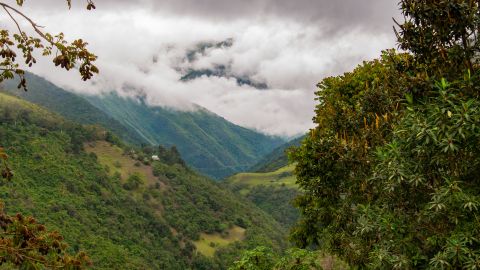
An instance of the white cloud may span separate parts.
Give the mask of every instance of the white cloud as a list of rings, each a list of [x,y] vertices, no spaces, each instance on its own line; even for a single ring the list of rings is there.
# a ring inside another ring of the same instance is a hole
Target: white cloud
[[[297,10],[296,16],[281,18],[286,11],[275,8],[265,0],[255,2],[260,6],[264,16],[249,16],[247,11],[231,20],[207,16],[203,13],[195,14],[192,8],[187,12],[175,11],[179,6],[168,1],[161,2],[170,8],[163,12],[153,9],[155,3],[144,0],[145,5],[130,4],[126,10],[124,0],[117,6],[104,2],[105,10],[99,1],[97,11],[92,13],[77,9],[49,14],[47,9],[26,7],[26,11],[41,24],[48,25],[47,30],[53,32],[65,32],[68,37],[81,37],[90,42],[90,48],[99,56],[98,63],[101,73],[92,82],[82,83],[76,73],[59,71],[44,59],[32,70],[59,85],[79,92],[92,94],[115,90],[125,95],[129,94],[128,89],[137,89],[145,93],[150,104],[191,110],[193,102],[237,124],[271,134],[291,136],[304,132],[312,127],[315,84],[323,78],[350,70],[362,61],[377,57],[381,50],[394,46],[394,34],[372,27],[372,21],[381,21],[378,10],[372,10],[372,14],[368,14],[368,9],[362,8],[363,14],[356,14],[352,21],[359,22],[362,15],[368,23],[364,25],[345,22],[336,31],[332,31],[339,19],[332,19],[332,14],[324,14],[324,18],[315,22],[299,20],[297,14],[302,11],[307,15],[312,13],[308,10],[308,4],[314,5],[315,1],[302,1],[306,6]],[[231,64],[231,72],[238,75],[247,75],[259,82],[266,82],[270,88],[266,90],[258,90],[248,86],[239,86],[234,79],[204,77],[188,82],[179,81],[181,74],[178,67],[208,68],[220,64]],[[184,59],[186,52],[202,41],[222,41],[232,37],[235,41],[232,47],[210,50],[194,64],[185,63]],[[340,10],[339,6],[329,3],[328,10]],[[356,1],[344,1],[345,6]]]

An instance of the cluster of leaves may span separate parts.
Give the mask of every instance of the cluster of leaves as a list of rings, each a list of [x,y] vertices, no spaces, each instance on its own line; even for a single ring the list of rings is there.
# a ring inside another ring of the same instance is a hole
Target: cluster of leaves
[[[45,226],[37,223],[33,217],[25,217],[20,214],[12,217],[5,214],[2,206],[0,210],[0,264],[8,263],[16,268],[25,269],[38,269],[42,268],[55,269],[83,269],[91,264],[90,259],[83,251],[73,256],[66,252],[67,246],[63,241],[63,237],[57,232],[47,232]]]
[[[320,103],[317,107],[315,120],[318,125],[306,138],[300,147],[290,155],[297,164],[295,171],[297,182],[304,193],[297,198],[295,203],[300,209],[302,217],[291,234],[297,245],[304,247],[313,244],[330,244],[335,246],[329,249],[338,253],[361,252],[357,246],[349,247],[354,235],[344,233],[354,226],[354,208],[350,207],[352,203],[366,203],[372,200],[374,196],[367,181],[374,162],[372,154],[373,149],[384,144],[391,134],[393,126],[402,114],[403,106],[400,101],[406,88],[405,82],[397,71],[398,66],[411,71],[411,56],[404,54],[399,55],[392,51],[384,52],[382,59],[364,63],[352,72],[339,77],[325,79],[319,86],[321,90],[317,94]]]
[[[0,149],[0,168],[1,178],[5,179],[9,181],[11,180],[13,176],[13,172],[12,171],[9,167],[7,163],[8,155],[5,153],[3,148],[1,146]]]
[[[480,19],[479,1],[443,1],[405,0],[400,3],[406,20],[397,33],[401,48],[412,53],[398,55],[389,50],[381,59],[365,63],[353,71],[338,77],[325,79],[319,86],[315,121],[317,126],[291,156],[298,164],[295,171],[300,187],[306,192],[297,198],[296,203],[303,215],[292,232],[292,239],[301,247],[313,245],[339,255],[353,266],[376,269],[476,269],[480,267],[480,182],[480,154],[478,144],[480,140],[480,74],[477,63],[480,46],[477,39]]]
[[[98,68],[93,64],[97,57],[87,49],[87,43],[80,38],[71,42],[66,41],[63,33],[53,35],[42,31],[42,27],[18,9],[5,3],[0,2],[1,7],[13,22],[17,29],[17,33],[12,34],[7,29],[0,29],[0,55],[1,59],[0,66],[0,82],[11,79],[16,75],[20,78],[18,87],[27,90],[27,85],[25,77],[25,71],[21,66],[17,60],[17,53],[21,53],[26,66],[30,67],[38,61],[33,54],[37,51],[44,56],[49,56],[54,54],[53,62],[55,65],[67,70],[77,67],[83,80],[88,80],[92,78],[94,74],[99,72]],[[20,27],[17,17],[19,17],[27,22],[35,33],[34,35],[30,35]],[[87,9],[90,10],[95,8],[94,4],[91,0],[87,0]],[[17,5],[21,7],[25,2],[22,0],[16,0]],[[68,7],[71,7],[71,0],[67,0]]]
[[[428,68],[424,70],[431,76],[440,71],[443,77],[454,76],[458,73],[466,69],[473,70],[478,63],[478,58],[474,56],[479,53],[480,43],[479,33],[480,25],[480,1],[476,0],[437,0],[433,1],[427,0],[403,0],[400,4],[406,21],[402,24],[397,23],[399,30],[396,32],[401,48],[412,52],[416,57],[419,64],[425,64]]]
[[[335,258],[326,256],[320,253],[297,248],[289,249],[286,251],[284,256],[279,256],[270,249],[265,247],[260,246],[243,254],[240,260],[236,261],[235,264],[228,270],[315,270],[327,268],[330,269],[347,269],[347,265]]]

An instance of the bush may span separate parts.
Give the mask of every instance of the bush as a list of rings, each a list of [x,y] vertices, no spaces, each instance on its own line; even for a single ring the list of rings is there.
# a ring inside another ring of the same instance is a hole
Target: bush
[[[125,184],[123,185],[124,189],[129,190],[135,190],[139,188],[140,186],[144,185],[145,182],[141,175],[137,173],[133,173],[133,174],[129,176]]]

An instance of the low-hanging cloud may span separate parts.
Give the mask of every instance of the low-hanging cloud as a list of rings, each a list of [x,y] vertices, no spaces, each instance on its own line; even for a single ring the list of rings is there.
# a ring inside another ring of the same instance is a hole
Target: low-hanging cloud
[[[53,0],[44,0],[45,9],[37,3],[26,2],[25,11],[41,24],[48,25],[47,30],[53,32],[64,31],[68,37],[81,37],[89,41],[91,49],[99,56],[98,63],[101,73],[93,81],[86,83],[80,81],[78,74],[56,70],[44,59],[32,70],[57,84],[80,93],[93,94],[116,91],[125,96],[143,93],[150,104],[172,107],[183,110],[193,110],[197,104],[237,124],[274,135],[292,136],[302,133],[312,127],[315,85],[322,78],[347,71],[364,60],[377,57],[381,50],[394,46],[395,40],[391,28],[391,17],[396,15],[396,1],[374,0],[363,1],[353,0],[334,1],[318,0],[289,1],[285,0],[250,0],[246,1],[222,0],[131,0],[111,0],[97,1],[97,12],[87,12],[79,8],[66,11],[59,9],[48,10],[48,5],[54,5]],[[180,81],[186,69],[208,69],[219,65],[228,65],[231,73],[237,76],[243,76],[268,85],[268,89],[260,90],[248,85],[239,85],[234,78],[203,76],[190,81]],[[186,61],[186,54],[200,42],[220,42],[232,38],[232,46],[208,49],[192,62]],[[9,22],[4,18],[2,24]]]

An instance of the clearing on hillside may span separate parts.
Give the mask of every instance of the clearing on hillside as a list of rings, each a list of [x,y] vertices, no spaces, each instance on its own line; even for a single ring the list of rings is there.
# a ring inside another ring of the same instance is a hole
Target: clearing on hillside
[[[147,184],[152,185],[158,182],[158,178],[153,175],[152,167],[140,163],[134,164],[137,162],[128,156],[123,154],[123,150],[119,147],[108,142],[104,141],[98,141],[85,144],[85,151],[89,153],[95,153],[101,165],[108,166],[111,175],[115,174],[116,172],[120,173],[122,180],[126,180],[130,176],[135,173],[139,174],[145,179]]]
[[[240,191],[240,194],[245,195],[249,192],[249,188],[262,185],[276,187],[282,187],[284,186],[297,189],[296,180],[293,174],[294,167],[296,165],[292,164],[279,169],[273,172],[263,173],[241,173],[231,177],[227,181],[232,184],[242,184],[247,187]]]
[[[217,249],[217,248],[226,246],[237,241],[243,241],[245,238],[245,234],[246,230],[238,226],[235,226],[225,232],[224,235],[218,233],[212,234],[200,233],[200,240],[193,242],[199,252],[205,256],[209,257],[213,257]]]

